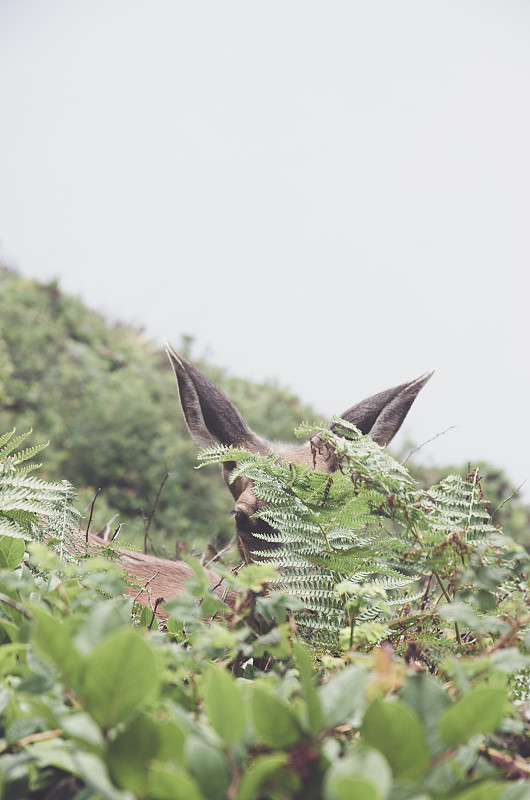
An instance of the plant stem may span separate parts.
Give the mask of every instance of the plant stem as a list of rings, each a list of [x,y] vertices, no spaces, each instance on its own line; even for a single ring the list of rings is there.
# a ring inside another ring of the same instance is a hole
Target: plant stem
[[[452,599],[448,593],[442,582],[441,578],[438,573],[437,570],[433,569],[432,572],[436,578],[440,586],[444,596],[447,602],[451,604]],[[462,642],[460,634],[458,622],[455,620],[454,625],[456,638],[459,645],[461,646]]]

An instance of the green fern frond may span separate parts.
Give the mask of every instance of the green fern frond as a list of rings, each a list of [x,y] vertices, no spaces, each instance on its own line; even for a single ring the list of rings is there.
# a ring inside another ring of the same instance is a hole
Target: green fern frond
[[[62,551],[63,543],[67,544],[79,531],[79,512],[74,508],[75,490],[68,482],[56,483],[43,480],[29,474],[37,465],[24,464],[47,446],[47,444],[38,445],[21,450],[16,450],[32,431],[29,431],[14,438],[15,430],[1,436],[0,465],[0,532],[16,538],[41,540],[51,537],[60,542],[58,548]]]
[[[299,427],[297,433],[306,436],[317,436],[331,446],[340,468],[331,475],[312,471],[307,465],[283,462],[273,453],[264,456],[216,445],[199,454],[202,463],[234,462],[231,481],[241,476],[252,481],[254,494],[267,505],[255,514],[268,523],[273,532],[253,535],[276,546],[256,554],[256,558],[275,564],[281,577],[276,585],[302,600],[305,611],[296,615],[297,622],[313,642],[322,646],[336,647],[346,619],[352,620],[347,598],[337,595],[336,586],[346,580],[366,594],[367,600],[354,611],[358,622],[377,618],[389,620],[402,605],[425,601],[424,592],[416,590],[419,576],[454,574],[455,562],[462,567],[477,544],[492,541],[497,532],[486,511],[476,473],[466,478],[450,476],[427,492],[416,490],[408,471],[386,451],[346,421],[336,419],[333,431],[317,425]],[[384,608],[370,596],[370,589],[387,592]]]
[[[4,460],[8,456],[32,433],[33,429],[30,429],[24,433],[19,435],[13,439],[13,437],[16,432],[16,428],[13,428],[12,431],[5,434],[0,438],[0,459]]]
[[[15,433],[17,428],[13,428],[12,430],[0,435],[0,458],[2,454],[2,449],[5,444],[10,440]]]

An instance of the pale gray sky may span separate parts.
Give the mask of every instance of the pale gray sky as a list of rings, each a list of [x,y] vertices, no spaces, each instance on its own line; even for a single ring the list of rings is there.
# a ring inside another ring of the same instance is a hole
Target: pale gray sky
[[[0,0],[0,260],[37,279],[59,277],[62,286],[112,318],[144,326],[153,339],[178,342],[181,332],[196,335],[199,348],[233,373],[259,380],[276,377],[325,414],[338,413],[366,395],[417,376],[434,365],[438,371],[416,403],[397,444],[410,437],[419,443],[451,425],[459,426],[427,447],[421,458],[440,463],[485,459],[505,468],[515,484],[530,477],[529,391],[530,141],[530,4],[527,0],[277,1],[77,0]]]

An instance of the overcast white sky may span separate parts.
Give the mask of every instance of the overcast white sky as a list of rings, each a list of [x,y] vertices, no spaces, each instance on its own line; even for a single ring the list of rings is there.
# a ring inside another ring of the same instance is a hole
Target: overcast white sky
[[[416,403],[396,445],[410,437],[419,443],[451,425],[459,426],[423,450],[423,459],[441,463],[485,459],[505,468],[516,485],[530,476],[529,392],[530,142],[530,4],[527,0],[277,1],[77,0],[0,0],[0,260],[33,278],[53,278],[112,319],[141,325],[157,341],[193,334],[201,351],[236,374],[258,380],[274,376],[326,415],[338,413],[369,394],[412,378],[434,366],[437,372]]]

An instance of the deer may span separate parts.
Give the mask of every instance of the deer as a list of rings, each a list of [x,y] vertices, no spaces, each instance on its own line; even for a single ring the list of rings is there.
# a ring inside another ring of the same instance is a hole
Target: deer
[[[339,466],[332,448],[317,436],[301,444],[288,444],[269,441],[251,430],[237,408],[214,382],[166,343],[166,351],[177,382],[181,406],[189,433],[200,448],[208,447],[216,442],[262,455],[272,452],[280,459],[307,465],[312,469],[331,475]],[[371,396],[346,410],[341,417],[382,446],[388,445],[400,428],[418,394],[432,376],[434,369],[417,378]],[[151,597],[174,598],[182,594],[186,581],[195,573],[186,562],[166,560],[118,548],[118,563],[127,575],[139,583],[141,590],[128,589],[128,593],[143,605],[151,602]],[[263,557],[263,551],[272,548],[271,543],[256,534],[266,535],[271,530],[267,522],[255,515],[264,505],[263,501],[256,497],[250,480],[239,475],[233,482],[229,481],[235,462],[225,462],[222,466],[223,477],[234,499],[233,512],[237,545],[244,566]],[[236,600],[234,594],[227,591],[217,573],[207,569],[207,577],[214,592],[233,608]],[[162,621],[168,617],[162,606],[156,609],[157,618]],[[89,536],[91,546],[101,546],[101,540],[95,541],[97,537]]]

